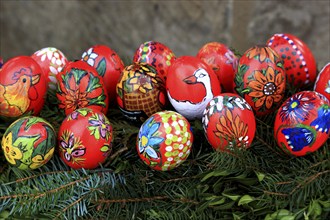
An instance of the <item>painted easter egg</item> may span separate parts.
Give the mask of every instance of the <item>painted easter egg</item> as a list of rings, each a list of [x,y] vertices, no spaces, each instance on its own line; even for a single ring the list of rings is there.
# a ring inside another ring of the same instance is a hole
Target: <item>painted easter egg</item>
[[[66,115],[70,114],[70,113],[79,108],[87,107],[92,109],[96,111],[100,111],[106,115],[108,108],[108,94],[102,77],[98,75],[97,71],[92,67],[83,61],[76,61],[72,62],[69,62],[57,76],[58,86],[56,91],[56,95],[58,99],[58,105],[60,109],[64,111]]]
[[[183,56],[176,59],[170,67],[167,75],[166,86],[167,94],[170,102],[177,112],[181,114],[189,120],[198,119],[202,118],[203,112],[209,101],[215,96],[220,94],[221,90],[220,84],[215,73],[213,71],[211,67],[197,57],[189,56]]]
[[[15,121],[8,127],[3,136],[1,144],[3,152],[7,161],[13,166],[17,167],[22,170],[39,168],[45,164],[52,158],[56,144],[56,134],[54,129],[51,124],[39,117],[33,116],[27,116],[19,119]]]
[[[237,69],[238,59],[235,55],[226,45],[216,42],[211,42],[202,46],[198,52],[196,56],[202,60],[210,66],[217,75],[220,82],[222,92],[234,92],[233,86],[233,82]]]
[[[209,103],[204,111],[202,120],[204,132],[210,145],[216,150],[221,151],[232,151],[235,147],[244,149],[249,148],[254,138],[256,130],[256,123],[253,111],[250,105],[241,97],[236,94],[228,93],[224,93],[213,98]]]
[[[178,166],[186,160],[190,153],[193,140],[193,135],[191,131],[189,122],[184,117],[178,113],[173,111],[162,111],[154,114],[145,121],[140,128],[137,140],[137,150],[138,154],[145,164],[146,164],[153,169],[167,171],[165,170],[170,170]]]
[[[136,122],[142,122],[144,121],[153,114],[164,109],[167,103],[167,100],[165,86],[163,81],[158,75],[155,68],[145,63],[134,63],[126,67],[123,71],[120,79],[117,84],[117,101],[118,105],[124,116]]]
[[[103,77],[106,88],[108,92],[109,98],[109,102],[115,101],[116,97],[116,85],[119,79],[121,73],[124,68],[124,63],[115,51],[108,47],[104,45],[97,45],[90,47],[87,51],[83,52],[82,56],[82,60],[86,62],[91,66],[95,68],[99,75]]]
[[[234,82],[235,84],[235,91],[248,102],[255,112],[257,116],[266,115],[276,110],[282,102],[284,96],[286,85],[286,77],[282,60],[276,52],[269,47],[262,47],[256,46],[247,50],[242,56],[239,61],[238,70],[235,76]]]
[[[330,101],[330,63],[329,63],[325,65],[319,73],[315,82],[314,89],[314,91],[318,92],[323,95]]]
[[[39,64],[43,71],[47,80],[48,86],[50,90],[51,91],[55,91],[57,86],[57,83],[56,76],[62,69],[66,64],[68,61],[64,54],[59,50],[57,48],[51,47],[47,47],[42,49],[35,52],[31,57]]]
[[[84,168],[85,169],[93,169],[97,167],[105,161],[111,152],[112,148],[113,129],[108,119],[103,113],[92,110],[88,108],[81,108],[69,113],[60,126],[58,134],[59,153],[62,160],[70,167],[76,169]]]
[[[282,34],[275,34],[267,41],[267,45],[277,52],[284,62],[284,66],[287,76],[288,83],[293,85],[297,88],[304,88],[314,84],[316,78],[317,70],[316,62],[314,57],[311,51],[308,47],[302,40],[295,36],[291,34]]]
[[[168,70],[169,67],[176,58],[172,50],[165,45],[159,42],[151,41],[147,41],[139,46],[139,47],[135,52],[133,59],[133,62],[142,62],[154,66],[158,74],[164,81],[165,83],[166,79]]]
[[[296,156],[302,156],[315,151],[321,147],[327,140],[329,136],[330,124],[330,110],[329,101],[322,95],[314,91],[303,91],[293,95],[284,102],[277,112],[274,127],[274,134],[278,144],[286,153]]]
[[[38,115],[43,107],[47,91],[47,86],[46,79],[41,68],[38,63],[28,56],[17,56],[7,61],[3,66],[0,73],[0,117],[9,120],[9,121],[25,115]]]

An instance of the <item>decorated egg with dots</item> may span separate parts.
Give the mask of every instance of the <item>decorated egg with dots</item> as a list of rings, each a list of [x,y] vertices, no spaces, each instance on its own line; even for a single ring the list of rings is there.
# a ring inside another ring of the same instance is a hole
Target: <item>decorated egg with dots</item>
[[[37,62],[28,56],[17,56],[7,61],[3,66],[0,73],[1,74],[0,81],[0,117],[6,120],[11,121],[25,115],[38,115],[43,107],[47,91],[47,86],[46,79],[41,68]]]
[[[56,95],[58,99],[58,103],[59,109],[63,110],[66,115],[70,114],[70,113],[79,108],[87,107],[92,109],[96,111],[100,111],[106,115],[108,108],[108,94],[102,77],[98,75],[97,71],[92,67],[83,61],[76,61],[72,62],[69,62],[57,76],[58,86],[56,91]]]
[[[43,71],[47,80],[48,86],[50,90],[51,91],[55,91],[57,86],[57,83],[56,76],[62,69],[66,64],[68,61],[64,54],[59,50],[57,48],[51,47],[47,47],[42,49],[35,52],[31,57],[39,64]]]
[[[32,169],[36,169],[44,165],[52,158],[56,144],[56,134],[54,129],[50,123],[39,117],[33,116],[27,116],[19,119],[13,122],[7,129],[4,134],[2,138],[1,146],[6,159],[11,165],[23,170]]]
[[[284,96],[286,85],[286,77],[283,65],[283,61],[277,53],[269,47],[264,47],[256,46],[247,50],[242,56],[239,61],[238,70],[235,76],[234,82],[235,84],[235,91],[248,102],[258,117],[259,116],[266,115],[276,110],[280,105]]]
[[[153,114],[164,109],[167,104],[167,100],[165,86],[163,81],[161,77],[159,77],[155,68],[145,63],[133,63],[124,69],[116,87],[117,91],[117,101],[118,105],[124,116],[133,121],[138,122],[143,122],[149,117]]]
[[[220,94],[221,90],[220,84],[218,79],[212,68],[200,59],[193,56],[183,56],[176,59],[170,67],[167,75],[166,86],[167,94],[170,102],[176,111],[181,114],[189,120],[197,119],[201,119],[205,108],[209,101],[215,96]]]
[[[255,135],[256,129],[256,123],[253,111],[250,105],[241,97],[236,94],[228,93],[224,93],[215,97],[211,100],[204,111],[202,120],[204,132],[210,145],[217,151],[231,151],[235,148],[245,149],[250,147]]]
[[[60,158],[70,167],[76,169],[84,168],[85,169],[94,169],[104,162],[110,154],[112,149],[113,129],[107,117],[103,113],[86,108],[81,108],[69,113],[60,126],[58,134],[58,141]]]
[[[282,33],[273,35],[267,42],[268,46],[277,52],[284,62],[284,66],[287,76],[288,83],[292,85],[297,88],[305,88],[309,86],[314,84],[316,78],[317,68],[315,59],[311,51],[308,47],[302,40],[295,36],[291,34],[286,34]]]
[[[274,134],[278,144],[286,153],[296,156],[302,156],[315,151],[321,147],[327,140],[329,136],[330,126],[330,110],[329,101],[324,96],[317,92],[313,91],[303,91],[293,95],[284,102],[277,112],[274,127]]]
[[[316,80],[314,87],[314,91],[318,92],[323,95],[330,101],[330,63],[327,63],[322,69],[319,73]]]
[[[107,46],[103,45],[96,45],[91,47],[82,54],[82,60],[86,62],[91,66],[94,67],[100,76],[103,77],[105,85],[109,95],[109,102],[112,102],[116,100],[116,85],[121,73],[124,68],[124,63],[115,51]]]
[[[137,150],[138,154],[145,164],[146,164],[153,169],[167,171],[165,170],[170,170],[178,166],[186,160],[190,153],[193,140],[193,135],[191,131],[189,122],[184,117],[178,113],[173,111],[162,111],[154,114],[145,121],[140,128],[137,140]]]
[[[160,77],[165,81],[169,67],[175,59],[176,58],[174,54],[170,48],[163,44],[159,42],[151,41],[147,41],[139,46],[139,47],[135,52],[133,59],[133,62],[142,62],[154,66],[159,76]]]
[[[223,92],[233,92],[233,82],[235,74],[237,70],[238,59],[235,55],[226,45],[216,42],[211,42],[202,46],[198,52],[197,57],[201,59],[211,67],[218,77],[220,82],[221,88]]]

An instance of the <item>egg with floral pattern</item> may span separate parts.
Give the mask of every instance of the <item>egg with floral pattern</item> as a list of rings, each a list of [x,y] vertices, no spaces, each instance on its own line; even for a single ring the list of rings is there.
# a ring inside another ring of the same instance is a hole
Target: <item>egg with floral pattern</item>
[[[43,71],[47,80],[49,90],[51,91],[55,91],[57,86],[57,83],[56,76],[62,69],[66,64],[68,61],[64,54],[59,50],[57,48],[51,47],[46,47],[35,52],[31,57],[39,64]]]
[[[98,75],[97,71],[92,67],[85,62],[81,61],[76,61],[72,62],[69,62],[57,76],[58,86],[56,92],[56,97],[57,95],[59,109],[63,110],[66,115],[70,114],[72,112],[77,109],[87,107],[99,112],[106,114],[108,109],[108,94],[102,77]]]
[[[209,103],[204,111],[202,120],[204,132],[210,145],[217,151],[232,151],[234,148],[245,149],[249,148],[254,138],[256,130],[256,123],[253,111],[250,105],[241,97],[236,94],[228,93],[224,93],[213,98]]]
[[[283,66],[283,61],[277,53],[269,47],[264,47],[256,46],[247,50],[242,56],[239,61],[238,70],[234,78],[235,91],[248,102],[258,117],[259,116],[266,115],[276,110],[282,104],[286,86],[286,75]]]
[[[218,42],[209,42],[201,47],[196,56],[202,60],[210,66],[217,75],[223,92],[233,92],[233,81],[237,70],[238,58],[227,46]]]
[[[279,147],[280,147],[288,154],[296,156],[302,156],[315,151],[321,147],[328,139],[330,132],[330,102],[321,94],[314,91],[303,91],[293,95],[286,100],[279,109],[276,116],[274,127],[274,135]]]
[[[41,68],[37,62],[28,56],[17,56],[7,61],[2,67],[0,74],[0,117],[7,121],[13,121],[18,118],[27,115],[38,115],[43,107],[47,93],[47,86],[46,79]]]
[[[120,109],[125,117],[135,122],[141,123],[145,121],[149,117],[153,114],[164,109],[167,104],[167,100],[165,87],[164,82],[161,77],[159,77],[155,68],[148,64],[144,63],[134,63],[130,65],[125,67],[119,80],[116,87],[117,91],[117,102]]]
[[[174,54],[170,48],[163,44],[159,42],[153,41],[147,41],[139,46],[139,47],[135,52],[133,59],[133,62],[139,62],[146,63],[154,67],[156,70],[158,74],[164,81],[165,83],[166,79],[168,70],[169,67],[176,58]]]
[[[316,80],[314,87],[314,91],[318,92],[323,95],[330,101],[330,63],[327,63],[322,69],[319,73]]]
[[[140,128],[136,145],[138,154],[145,164],[146,164],[153,169],[162,171],[171,170],[178,166],[186,160],[190,153],[193,140],[193,135],[189,123],[185,117],[178,113],[173,111],[162,111],[154,114],[145,121]]]
[[[54,129],[50,123],[39,117],[33,116],[27,116],[16,120],[8,127],[4,134],[2,138],[1,146],[6,159],[11,165],[23,170],[32,169],[36,169],[44,165],[52,158],[56,144],[56,134]]]
[[[61,124],[59,129],[58,136],[59,153],[62,160],[66,164],[72,168],[77,169],[83,168],[86,169],[94,169],[104,162],[110,154],[112,149],[113,131],[112,125],[108,119],[103,113],[87,108],[80,108],[68,114]]]
[[[170,67],[168,73],[166,83],[167,96],[168,96],[170,102],[176,111],[189,120],[201,119],[205,108],[209,101],[215,96],[221,94],[221,87],[218,79],[212,68],[199,58],[192,56],[181,56],[176,59]]]
[[[109,47],[105,45],[94,45],[84,52],[83,52],[81,60],[87,62],[90,66],[94,67],[100,76],[102,77],[109,95],[109,102],[112,102],[116,100],[116,85],[121,73],[124,68],[124,64],[122,60],[114,50]]]
[[[317,68],[315,59],[312,53],[307,44],[297,37],[291,34],[283,33],[278,33],[280,34],[275,34],[267,41],[267,45],[271,48],[277,52],[284,62],[283,66],[287,75],[287,79],[290,84],[297,88],[305,88],[309,86],[314,84],[316,78]]]

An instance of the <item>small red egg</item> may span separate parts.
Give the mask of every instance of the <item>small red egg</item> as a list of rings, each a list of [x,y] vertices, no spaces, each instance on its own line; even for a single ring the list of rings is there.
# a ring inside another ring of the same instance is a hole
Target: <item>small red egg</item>
[[[202,121],[205,134],[209,143],[215,150],[222,151],[231,151],[235,147],[246,149],[249,148],[254,138],[256,130],[256,123],[253,111],[250,105],[241,97],[235,94],[229,93],[225,93],[213,98],[209,103],[204,111]]]
[[[163,80],[158,75],[155,68],[145,63],[134,63],[128,66],[124,69],[120,78],[117,84],[117,101],[118,105],[124,116],[133,121],[138,122],[143,122],[149,117],[153,114],[164,109],[167,104],[167,100],[165,86]]]
[[[293,95],[284,102],[277,112],[274,127],[274,135],[279,147],[283,149],[288,154],[296,156],[302,156],[315,151],[321,147],[327,140],[329,136],[330,126],[330,110],[329,101],[322,95],[314,91],[303,91]]]
[[[146,164],[153,169],[158,170],[162,170],[164,171],[173,169],[181,164],[186,160],[190,153],[193,141],[193,135],[191,131],[189,122],[183,116],[176,112],[172,111],[162,111],[154,114],[143,123],[139,131],[136,145],[138,154],[145,164]]]
[[[166,88],[168,97],[172,105],[177,112],[181,114],[189,120],[202,118],[203,112],[209,101],[215,96],[220,94],[221,90],[220,84],[215,73],[213,71],[211,67],[197,57],[191,56],[183,56],[176,59],[170,67],[168,73],[166,83]]]
[[[108,47],[104,45],[96,45],[91,47],[82,54],[82,59],[80,60],[87,62],[91,66],[95,68],[99,75],[103,77],[106,88],[108,92],[109,98],[109,102],[114,102],[116,98],[116,85],[120,77],[121,72],[124,68],[124,63],[115,51]]]
[[[106,115],[108,108],[108,94],[102,77],[99,76],[96,70],[85,62],[81,61],[75,61],[73,62],[69,62],[56,77],[57,77],[58,85],[56,93],[59,102],[58,104],[60,109],[62,109],[65,113],[67,115],[79,108],[87,107],[92,109],[96,111],[100,111]]]
[[[284,68],[286,72],[287,76],[288,83],[292,84],[297,88],[303,88],[314,84],[316,78],[317,68],[315,59],[311,51],[308,47],[302,40],[295,36],[291,34],[284,34],[282,33],[273,35],[267,42],[268,46],[277,52],[284,62]]]
[[[43,107],[47,91],[47,86],[46,79],[41,68],[38,63],[28,56],[17,56],[7,61],[3,66],[0,72],[0,116],[5,119],[12,120],[25,115],[38,115]]]
[[[85,169],[93,169],[97,167],[105,161],[111,152],[112,149],[113,129],[108,119],[103,113],[92,110],[88,108],[82,108],[76,110],[66,116],[59,129],[58,136],[59,153],[62,160],[70,167],[76,169],[84,168]]]
[[[198,52],[196,56],[202,60],[206,63],[211,66],[211,67],[218,77],[220,82],[221,88],[223,92],[233,92],[233,82],[237,69],[238,59],[235,55],[226,45],[216,42],[211,42],[202,46],[202,47]]]
[[[59,50],[53,47],[47,47],[37,51],[31,56],[40,66],[43,70],[43,74],[44,73],[47,80],[48,86],[51,91],[55,91],[57,86],[57,83],[56,76],[62,69],[66,64],[68,61],[64,54]]]
[[[141,62],[146,63],[156,68],[156,70],[158,74],[164,81],[165,83],[166,79],[168,70],[169,67],[176,58],[172,50],[165,45],[159,42],[152,41],[148,41],[140,45],[138,49],[136,50],[133,58],[133,62]]]
[[[314,91],[318,92],[323,95],[330,101],[330,63],[329,63],[325,65],[319,73],[316,80],[314,87]]]
[[[269,47],[263,47],[255,46],[246,51],[239,60],[238,70],[235,76],[235,91],[248,102],[255,112],[257,116],[266,115],[276,110],[282,102],[284,96],[286,85],[286,76],[283,67],[283,61],[276,52]]]

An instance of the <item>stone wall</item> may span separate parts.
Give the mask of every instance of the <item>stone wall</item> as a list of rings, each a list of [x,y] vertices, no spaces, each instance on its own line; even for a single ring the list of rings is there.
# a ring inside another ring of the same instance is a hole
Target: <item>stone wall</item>
[[[5,60],[17,55],[29,55],[41,48],[50,46],[58,48],[70,59],[78,59],[84,50],[95,44],[105,44],[115,50],[126,61],[132,59],[135,50],[142,43],[149,40],[159,41],[170,47],[177,56],[186,55],[195,55],[202,45],[211,41],[217,41],[229,45],[242,52],[256,44],[264,44],[269,37],[275,33],[282,32],[292,33],[307,43],[317,60],[319,68],[330,61],[330,2],[326,0],[274,1],[241,0],[215,1],[159,1],[155,0],[119,1],[37,0],[1,0],[0,17],[0,54]]]

